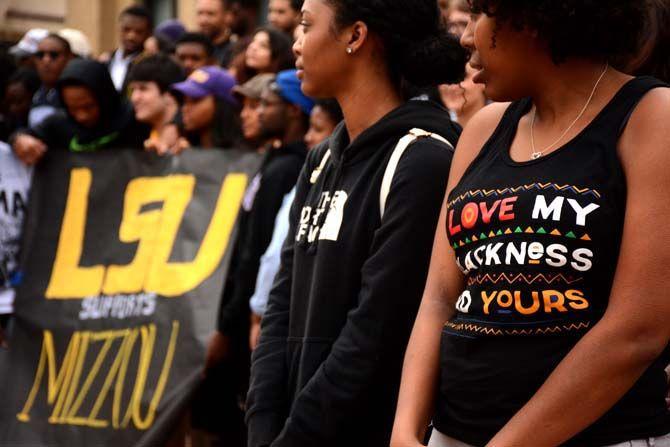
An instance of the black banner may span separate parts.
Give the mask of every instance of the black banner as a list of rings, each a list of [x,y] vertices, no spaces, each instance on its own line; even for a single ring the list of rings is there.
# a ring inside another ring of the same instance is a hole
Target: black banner
[[[130,150],[115,150],[86,155],[52,152],[36,169],[24,237],[24,279],[17,292],[15,322],[8,352],[1,355],[0,445],[119,446],[158,446],[165,441],[200,378],[203,364],[205,340],[214,328],[222,284],[230,258],[238,211],[247,185],[260,162],[255,154],[236,151],[189,151],[179,157],[162,157]]]

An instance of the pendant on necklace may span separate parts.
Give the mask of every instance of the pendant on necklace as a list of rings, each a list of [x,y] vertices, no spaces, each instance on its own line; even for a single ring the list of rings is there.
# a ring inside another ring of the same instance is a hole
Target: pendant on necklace
[[[536,160],[542,157],[542,153],[540,152],[533,152],[531,155],[532,160]]]

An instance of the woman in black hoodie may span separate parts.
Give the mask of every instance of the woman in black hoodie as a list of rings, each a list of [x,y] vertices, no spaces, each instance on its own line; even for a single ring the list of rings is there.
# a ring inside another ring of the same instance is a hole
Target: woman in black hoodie
[[[300,177],[290,219],[290,231],[282,256],[282,262],[262,325],[261,339],[253,357],[247,417],[250,446],[386,446],[389,442],[404,352],[420,300],[428,269],[433,235],[444,194],[452,156],[449,145],[455,145],[458,133],[444,109],[428,101],[404,101],[400,90],[404,82],[422,86],[457,82],[462,78],[466,56],[456,40],[440,28],[439,12],[435,0],[393,0],[377,1],[345,0],[306,0],[303,9],[304,36],[294,46],[304,93],[313,97],[336,97],[346,117],[329,140],[311,151]],[[424,136],[407,149],[393,172],[388,196],[382,193],[382,182],[398,141],[416,127],[440,136],[451,144]]]
[[[26,133],[20,133],[13,138],[13,147],[18,157],[27,164],[34,164],[43,156],[47,148],[55,150],[68,150],[74,152],[91,152],[106,148],[142,148],[150,128],[137,122],[131,105],[115,89],[108,71],[104,65],[92,60],[74,59],[66,66],[57,83],[56,87],[65,105],[65,111],[52,115],[37,127]]]

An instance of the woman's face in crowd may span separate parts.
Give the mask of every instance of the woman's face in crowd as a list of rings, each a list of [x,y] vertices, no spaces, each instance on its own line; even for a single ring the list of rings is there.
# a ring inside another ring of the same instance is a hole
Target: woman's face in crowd
[[[63,44],[60,40],[53,38],[47,37],[40,42],[38,46],[38,50],[35,56],[36,62],[36,68],[41,81],[48,87],[53,87],[70,59],[70,56]]]
[[[246,98],[245,96],[241,116],[241,124],[244,138],[249,141],[255,141],[259,139],[261,135],[260,108],[260,100],[251,98]]]
[[[483,107],[486,102],[486,98],[484,94],[484,85],[480,84],[475,84],[472,79],[477,71],[468,64],[466,67],[466,77],[460,84],[440,85],[440,93],[445,106],[449,109],[459,113],[470,107]]]
[[[302,81],[302,90],[306,95],[317,98],[336,97],[334,93],[338,88],[336,80],[345,79],[348,68],[346,58],[356,57],[347,53],[347,38],[333,35],[335,12],[330,5],[320,0],[305,0],[303,8],[303,18],[301,23],[303,30],[303,35],[294,44],[293,49],[296,56],[296,65],[298,69],[298,76]]]
[[[216,102],[213,94],[199,99],[185,97],[182,108],[183,122],[185,130],[189,132],[193,132],[202,131],[210,127],[214,119],[216,107]]]
[[[261,73],[269,71],[272,63],[272,54],[269,34],[261,31],[255,34],[252,41],[246,51],[246,65],[251,68]]]
[[[474,70],[472,81],[479,84],[484,84],[486,97],[499,102],[514,100],[528,95],[527,87],[528,83],[527,77],[532,75],[532,70],[528,69],[533,66],[533,60],[538,58],[539,52],[546,58],[546,50],[540,49],[529,31],[515,31],[509,25],[497,23],[495,19],[484,14],[472,15],[461,39],[461,45],[468,49],[472,52],[469,65]]]
[[[310,150],[322,142],[330,136],[334,130],[337,123],[333,122],[330,116],[321,106],[314,107],[310,116],[310,124],[309,129],[304,138],[305,142]]]
[[[167,103],[165,99],[165,94],[161,92],[158,86],[155,82],[150,82],[134,81],[130,83],[131,97],[130,97],[135,113],[136,119],[141,122],[153,125],[158,125],[162,119],[166,109]]]
[[[95,96],[87,87],[79,86],[65,86],[61,92],[63,101],[68,112],[79,125],[86,128],[93,128],[100,122],[100,108],[97,100]]]

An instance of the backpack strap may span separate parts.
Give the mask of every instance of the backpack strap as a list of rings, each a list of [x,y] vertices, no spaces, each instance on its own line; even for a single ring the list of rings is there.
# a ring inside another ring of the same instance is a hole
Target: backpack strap
[[[394,149],[386,169],[382,182],[380,192],[380,214],[383,219],[385,211],[386,204],[390,191],[393,179],[400,160],[405,151],[416,141],[423,138],[432,138],[445,144],[452,150],[454,149],[453,145],[443,137],[437,134],[425,131],[418,128],[413,128],[408,134],[401,138]]]

